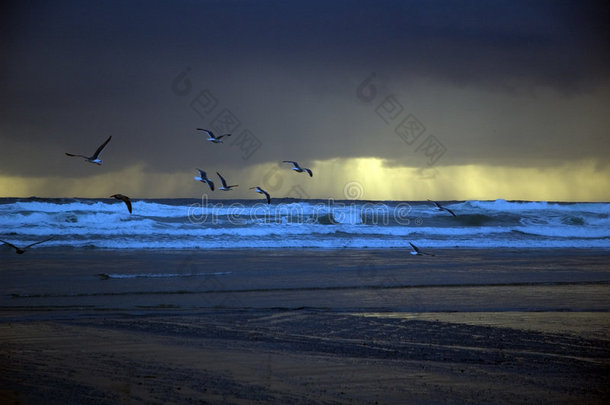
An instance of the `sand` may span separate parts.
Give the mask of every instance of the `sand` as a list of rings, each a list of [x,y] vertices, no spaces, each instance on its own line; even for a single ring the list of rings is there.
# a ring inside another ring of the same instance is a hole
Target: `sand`
[[[519,404],[526,403],[608,403],[610,399],[610,307],[608,253],[603,251],[440,251],[436,257],[410,257],[406,251],[270,251],[165,252],[83,251],[58,251],[38,248],[22,256],[0,254],[0,275],[3,288],[0,304],[0,403],[46,404],[295,403]],[[135,276],[131,278],[102,278],[99,273]],[[150,277],[150,275],[181,273],[181,277]]]

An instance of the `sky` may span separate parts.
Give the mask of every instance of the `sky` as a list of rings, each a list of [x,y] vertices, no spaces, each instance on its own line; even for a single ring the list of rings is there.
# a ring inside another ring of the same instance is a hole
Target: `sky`
[[[0,8],[0,197],[75,197],[104,198],[119,192],[134,198],[262,198],[248,187],[261,186],[276,197],[382,200],[453,200],[488,199],[567,201],[610,201],[610,7],[603,1],[340,1],[237,1],[4,1]],[[213,191],[193,179],[199,167],[215,180],[217,171],[238,187],[231,192]],[[102,154],[102,166],[65,156],[65,152],[90,155],[110,134],[113,138]],[[197,127],[232,133],[223,144],[208,143]],[[293,172],[283,160],[294,160],[313,170],[313,177]]]

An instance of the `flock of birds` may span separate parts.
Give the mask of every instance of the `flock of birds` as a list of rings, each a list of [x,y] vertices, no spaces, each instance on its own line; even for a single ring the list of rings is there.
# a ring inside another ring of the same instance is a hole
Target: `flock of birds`
[[[96,150],[91,156],[79,154],[65,153],[68,157],[80,157],[90,163],[98,165],[102,164],[101,154],[112,138],[110,135]],[[217,144],[223,142],[222,138],[231,136],[231,134],[215,135],[211,130],[200,128],[195,129],[202,131],[208,136],[207,141]],[[215,183],[207,176],[206,172],[200,169],[196,169],[200,175],[194,177],[194,180],[207,184],[211,191],[215,191]],[[31,247],[53,239],[52,237],[30,244],[24,247],[19,247],[13,244],[3,240],[0,241],[6,245],[14,248],[17,254],[23,254],[27,249]],[[307,173],[310,177],[314,177],[311,169],[300,166],[298,162],[289,160],[285,160],[281,163],[288,163],[292,165],[292,170],[298,173]],[[128,196],[121,194],[114,194],[109,197],[124,202],[130,214],[132,213],[132,205],[131,200]],[[223,176],[219,172],[215,172],[220,180],[221,185],[218,189],[224,191],[230,191],[239,185],[229,185]],[[249,188],[264,196],[269,205],[271,202],[271,197],[269,193],[259,186],[254,186]],[[413,244],[409,242],[413,249],[410,253],[413,255],[425,255],[434,256],[434,254],[424,252]],[[455,217],[457,216],[453,211],[445,207],[434,201],[428,200],[436,205],[439,210],[446,211]]]
[[[89,156],[80,154],[64,153],[70,157],[81,157],[86,161],[93,164],[101,165],[103,160],[99,157],[112,138],[111,135],[106,141],[97,148],[93,155]],[[223,142],[222,138],[231,136],[231,134],[216,135],[210,130],[202,128],[196,128],[197,130],[202,131],[208,136],[207,141],[217,144]],[[207,176],[206,172],[200,169],[195,169],[199,172],[199,176],[195,176],[194,180],[199,181],[208,185],[211,191],[215,191],[215,183]],[[298,173],[306,173],[313,177],[312,171],[308,168],[301,167],[298,162],[285,160],[283,163],[289,163],[293,165],[292,170]],[[239,185],[229,185],[223,176],[218,171],[216,173],[220,180],[222,186],[217,189],[224,191],[230,191]],[[130,213],[132,213],[132,206],[130,198],[122,194],[114,194],[109,197],[123,201],[126,205]],[[259,186],[249,187],[256,192],[264,195],[268,204],[272,203],[270,194]]]
[[[207,140],[213,143],[223,143],[222,138],[231,136],[231,134],[225,134],[217,136],[210,130],[200,128],[196,129],[202,131],[208,136]],[[199,181],[208,185],[211,191],[215,190],[214,182],[207,176],[206,172],[200,169],[196,169],[200,175],[194,177],[194,180]],[[283,163],[289,163],[293,165],[292,169],[298,173],[307,172],[311,178],[313,175],[312,171],[308,168],[303,168],[295,161],[283,161]],[[226,191],[230,191],[239,185],[228,185],[226,181],[220,173],[216,171],[216,173],[219,178],[222,185],[218,190]],[[268,204],[272,203],[270,194],[259,186],[255,186],[248,189],[254,189],[256,192],[264,195]]]

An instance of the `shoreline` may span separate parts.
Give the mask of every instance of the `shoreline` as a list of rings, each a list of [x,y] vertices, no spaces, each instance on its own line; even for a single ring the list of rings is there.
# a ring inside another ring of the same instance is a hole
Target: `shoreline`
[[[102,316],[65,319],[0,322],[0,395],[15,402],[55,404],[93,402],[102,404],[121,403],[321,403],[348,404],[352,403],[475,404],[481,403],[516,404],[527,402],[558,404],[580,403],[603,404],[610,398],[610,345],[608,341],[573,335],[433,320],[374,317],[334,312],[278,310],[213,310],[192,314],[166,313],[147,314],[111,313]]]
[[[0,276],[3,282],[0,292],[0,307],[92,306],[98,308],[123,308],[130,309],[165,305],[184,309],[214,307],[296,308],[300,307],[350,309],[373,312],[377,309],[418,312],[457,311],[548,310],[598,311],[610,309],[608,253],[600,250],[534,250],[530,251],[496,250],[437,250],[434,257],[409,255],[410,250],[220,250],[212,251],[64,250],[42,250],[10,255],[0,263]]]
[[[331,252],[336,251],[355,251],[353,250],[388,252],[398,251],[411,252],[412,248],[405,246],[396,247],[392,246],[383,248],[377,247],[353,247],[347,246],[338,248],[334,247],[329,248],[323,247],[241,247],[237,248],[233,247],[191,248],[158,248],[154,247],[148,248],[134,248],[130,247],[126,248],[76,247],[69,246],[53,247],[41,245],[41,246],[28,250],[27,255],[31,255],[34,251],[45,252],[68,252],[72,251],[83,252],[105,252],[103,251],[116,252],[169,253],[192,252],[222,252],[233,251],[238,252],[259,251],[270,252],[268,251],[290,252],[325,251]],[[474,248],[454,246],[456,247],[429,248],[425,249],[437,252],[479,252],[492,251],[500,253],[505,252],[515,253],[520,252],[571,251],[579,252],[586,251],[605,253],[610,254],[610,248],[598,247],[483,247]],[[5,246],[8,256],[11,251]]]
[[[224,308],[215,308],[210,311],[227,312],[255,313],[261,311],[284,312],[297,311],[327,314],[339,314],[367,318],[414,320],[492,327],[497,327],[523,331],[578,336],[585,339],[592,339],[610,342],[610,310],[588,311],[482,311],[465,312],[451,311],[419,312],[405,311],[399,312],[392,310],[372,312],[346,310],[307,308],[288,309],[284,308],[271,308],[267,309],[247,308],[238,309]],[[52,322],[79,319],[96,319],[108,317],[195,317],[201,314],[209,315],[210,310],[197,310],[168,307],[142,308],[136,310],[116,308],[101,309],[97,308],[53,307],[0,307],[0,325],[11,323],[24,323]]]
[[[469,404],[574,403],[607,404],[610,400],[610,274],[607,250],[541,249],[528,251],[509,249],[434,250],[437,256],[411,256],[409,250],[317,249],[253,249],[168,251],[130,250],[84,250],[39,248],[22,255],[0,253],[0,403],[50,404],[81,403],[185,403],[239,404],[258,403],[349,404],[358,403]],[[117,276],[100,279],[100,272]]]

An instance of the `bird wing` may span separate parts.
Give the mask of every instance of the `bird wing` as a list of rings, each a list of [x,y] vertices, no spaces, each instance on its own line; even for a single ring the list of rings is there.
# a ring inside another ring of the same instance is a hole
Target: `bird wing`
[[[199,130],[203,131],[208,134],[208,136],[214,139],[217,139],[212,131],[210,130],[205,129],[201,128],[197,128],[197,130]]]
[[[68,156],[73,157],[81,157],[87,159],[90,157],[78,154],[76,154],[64,153]]]
[[[267,200],[267,203],[270,204],[271,199],[269,193],[262,189],[260,189],[261,191],[265,196]]]
[[[289,161],[285,160],[286,161],[282,161],[286,163],[290,163],[296,168],[300,168],[297,162],[293,161]]]
[[[195,169],[198,171],[201,178],[204,179],[207,177],[205,172],[200,169]]]
[[[132,205],[130,200],[129,197],[125,196],[122,196],[121,200],[125,203],[127,207],[130,214],[132,213]]]
[[[132,205],[129,197],[126,196],[121,194],[115,194],[110,197],[112,197],[116,199],[118,199],[124,202],[126,205],[130,213],[132,213]]]
[[[447,208],[443,208],[450,213],[455,217],[457,216],[453,211]]]
[[[27,249],[35,245],[43,243],[48,241],[54,238],[52,237],[48,237],[50,238],[44,239],[44,240],[33,243],[26,246],[21,250],[23,250]]]
[[[99,146],[92,157],[92,159],[97,159],[103,150],[109,142],[111,140],[112,136],[109,136],[109,137],[103,144]]]
[[[19,249],[18,247],[10,243],[3,240],[0,240],[0,242],[1,242],[15,249]]]
[[[227,186],[225,179],[219,174],[221,173],[216,172],[221,181],[222,184],[225,189]]]
[[[310,169],[306,168],[307,169],[303,169],[310,175],[311,178],[313,176],[312,171]]]
[[[433,202],[436,206],[437,207],[440,209],[444,209],[443,208],[438,202],[429,200],[427,201]]]
[[[420,249],[410,242],[409,242],[412,247],[417,253],[421,253]]]
[[[231,136],[231,134],[224,134],[219,136],[215,139],[220,139],[226,136],[229,137],[227,136]]]
[[[211,191],[214,191],[214,185],[213,181],[212,181],[208,179],[205,180],[205,181],[208,185],[210,187]]]

